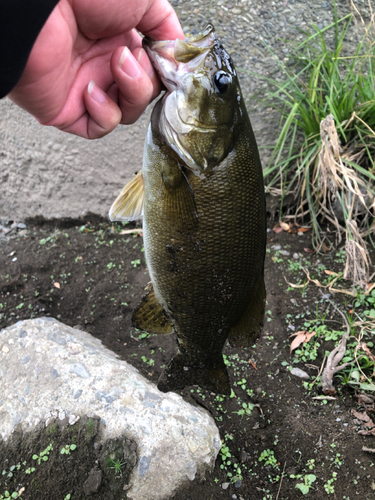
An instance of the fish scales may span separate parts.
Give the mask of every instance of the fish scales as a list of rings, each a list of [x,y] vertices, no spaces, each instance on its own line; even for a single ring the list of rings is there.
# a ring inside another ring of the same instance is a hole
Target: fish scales
[[[187,385],[198,384],[216,392],[230,393],[228,374],[223,361],[222,350],[228,338],[235,345],[251,346],[261,329],[264,311],[265,292],[263,275],[266,238],[266,214],[262,171],[256,144],[233,65],[225,51],[214,36],[212,27],[208,27],[203,34],[186,43],[186,49],[179,40],[178,48],[183,55],[192,47],[203,61],[192,73],[193,82],[182,83],[182,93],[168,87],[166,72],[160,61],[171,45],[165,47],[166,42],[146,42],[145,46],[168,90],[154,108],[146,138],[142,176],[143,216],[145,253],[152,285],[147,294],[134,311],[133,320],[136,326],[159,333],[169,333],[173,330],[177,333],[178,353],[167,365],[157,385],[163,391],[181,389]],[[213,90],[208,89],[210,82],[223,81],[223,67],[231,86],[219,91],[212,82]],[[118,217],[128,193],[124,193],[113,210]],[[194,65],[196,57],[184,56],[185,66]],[[158,326],[154,311],[169,328]],[[172,108],[167,97],[177,92]],[[176,65],[179,69],[183,65],[177,61]],[[234,108],[228,110],[223,104]]]

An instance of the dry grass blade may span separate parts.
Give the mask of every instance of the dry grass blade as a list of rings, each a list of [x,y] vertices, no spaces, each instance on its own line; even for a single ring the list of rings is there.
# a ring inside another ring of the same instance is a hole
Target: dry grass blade
[[[321,136],[322,144],[312,183],[318,186],[314,191],[314,196],[320,207],[316,214],[328,219],[335,226],[339,243],[342,238],[342,233],[346,232],[346,262],[344,274],[344,279],[350,279],[354,285],[360,285],[363,289],[369,278],[369,268],[370,258],[366,246],[354,217],[362,216],[361,224],[362,228],[367,224],[367,215],[371,215],[370,208],[375,200],[371,191],[366,188],[354,169],[345,162],[345,157],[352,156],[353,150],[348,151],[343,155],[333,117],[329,114],[321,123]],[[343,216],[339,217],[340,204]]]
[[[354,285],[359,285],[362,289],[366,288],[369,279],[370,257],[365,243],[359,232],[357,224],[355,220],[348,220],[347,223],[348,232],[345,244],[346,256],[346,262],[344,270],[344,279],[350,279]]]
[[[310,219],[313,231],[313,245],[316,251],[326,251],[338,245],[345,237],[348,241],[346,270],[345,276],[355,284],[363,287],[369,276],[370,261],[363,238],[372,236],[375,231],[375,16],[372,6],[372,0],[368,0],[368,7],[352,2],[352,14],[339,19],[337,15],[337,0],[334,4],[334,22],[322,30],[314,25],[312,33],[306,33],[306,40],[292,46],[291,57],[293,65],[279,64],[286,78],[284,82],[266,77],[271,89],[266,103],[281,112],[282,118],[279,137],[264,173],[268,191],[273,195],[281,196],[280,208],[288,196],[288,213],[280,216],[299,222]],[[357,28],[358,44],[348,44],[348,33],[353,34],[353,20]],[[334,231],[324,231],[325,223],[334,226]],[[329,31],[334,31],[334,43],[326,36]]]

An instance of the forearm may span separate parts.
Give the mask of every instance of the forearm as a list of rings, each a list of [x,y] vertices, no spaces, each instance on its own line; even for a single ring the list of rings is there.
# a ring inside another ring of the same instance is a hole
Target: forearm
[[[17,83],[21,76],[26,64],[33,45],[39,33],[50,14],[58,2],[58,0],[0,0],[0,99],[8,94]]]

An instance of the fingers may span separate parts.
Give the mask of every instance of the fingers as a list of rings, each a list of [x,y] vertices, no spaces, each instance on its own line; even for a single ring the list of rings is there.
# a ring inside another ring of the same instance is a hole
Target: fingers
[[[167,0],[154,0],[149,3],[149,7],[137,27],[140,32],[156,40],[172,40],[176,38],[186,39],[178,19],[177,15],[170,4]]]
[[[114,52],[108,66],[107,74],[104,79],[103,64],[96,65],[93,59],[87,63],[93,65],[87,68],[81,67],[80,78],[76,78],[75,84],[67,97],[65,105],[57,117],[45,124],[55,126],[61,130],[68,132],[90,139],[96,139],[104,136],[111,132],[119,123],[126,124],[134,123],[141,115],[151,101],[160,93],[161,84],[153,67],[145,51],[137,45],[132,52],[126,47],[118,47]],[[84,81],[88,75],[93,79],[88,84]],[[81,98],[81,105],[77,104]]]
[[[140,47],[131,52],[128,47],[119,47],[114,53],[111,62],[112,73],[119,90],[118,99],[118,104],[122,113],[121,124],[128,124],[134,123],[141,115],[151,101],[160,93],[161,85],[154,69],[145,51]]]
[[[99,138],[109,133],[120,123],[122,116],[121,111],[114,101],[92,80],[91,80],[84,92],[84,99],[89,116],[87,123],[87,137],[91,139]]]

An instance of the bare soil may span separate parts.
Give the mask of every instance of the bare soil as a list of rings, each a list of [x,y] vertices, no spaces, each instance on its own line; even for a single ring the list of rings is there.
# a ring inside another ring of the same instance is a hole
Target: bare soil
[[[198,478],[175,496],[175,500],[243,499],[247,500],[280,499],[373,499],[375,487],[375,455],[362,450],[363,446],[375,449],[375,437],[357,434],[362,424],[351,414],[352,410],[365,412],[353,390],[336,382],[338,392],[334,399],[313,399],[321,394],[317,383],[310,391],[304,387],[303,380],[292,375],[285,363],[292,365],[293,359],[289,351],[292,333],[302,329],[305,319],[320,314],[331,320],[337,320],[336,329],[344,329],[341,317],[312,284],[302,289],[291,289],[286,282],[304,282],[303,265],[309,267],[312,276],[323,282],[325,276],[322,265],[332,271],[341,271],[343,264],[334,252],[321,256],[311,253],[311,234],[275,233],[270,222],[265,272],[267,295],[267,308],[264,330],[255,347],[241,350],[226,346],[225,351],[233,390],[232,397],[221,397],[195,387],[186,388],[182,394],[188,402],[205,407],[216,421],[224,444],[228,447],[226,461],[219,455],[213,472],[202,480]],[[95,216],[88,216],[84,220],[26,221],[27,226],[14,237],[0,242],[0,328],[4,328],[20,320],[50,315],[68,325],[85,330],[101,340],[104,345],[137,368],[148,379],[156,383],[164,365],[177,350],[174,336],[152,336],[136,330],[130,324],[131,311],[141,298],[148,276],[144,258],[142,236],[138,233],[123,233],[136,227],[131,225],[112,224]],[[24,435],[19,430],[9,443],[0,443],[0,499],[25,487],[20,497],[24,500],[126,499],[126,491],[115,489],[118,478],[130,472],[123,464],[118,472],[107,460],[108,452],[100,449],[95,440],[100,422],[88,429],[84,422],[70,429],[63,423],[53,429],[40,429],[33,435]],[[339,294],[331,298],[346,312],[353,307],[352,299]],[[95,493],[86,494],[89,475],[94,482],[100,476],[100,484]],[[40,454],[53,442],[48,461],[32,459],[33,454]],[[314,365],[320,367],[325,350],[332,350],[333,344],[320,347]],[[317,373],[315,368],[301,364],[297,366],[313,376]],[[73,442],[77,447],[68,454],[61,454],[60,450]],[[309,492],[303,494],[296,484],[307,484]],[[124,454],[113,451],[115,459],[123,460]],[[368,406],[368,415],[374,419],[373,407]],[[310,486],[308,474],[313,474],[316,478]],[[32,465],[36,471],[25,473]]]

